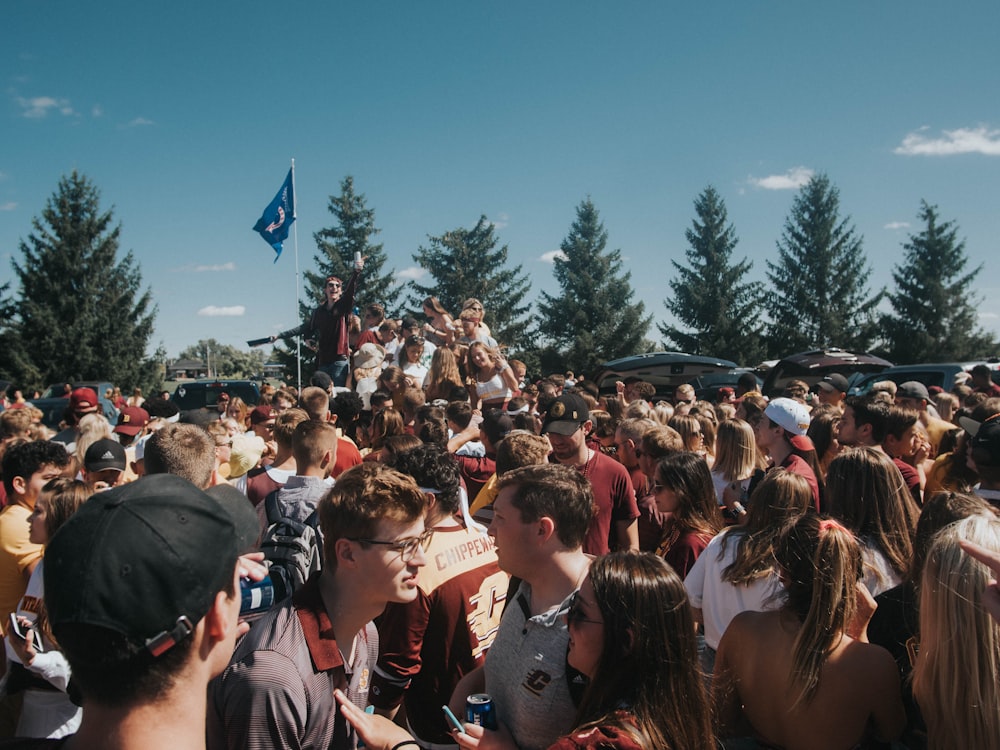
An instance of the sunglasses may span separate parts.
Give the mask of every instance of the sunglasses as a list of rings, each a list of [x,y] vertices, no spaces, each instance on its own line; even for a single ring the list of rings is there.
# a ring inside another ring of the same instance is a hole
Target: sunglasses
[[[604,625],[603,621],[590,619],[585,616],[579,602],[579,592],[573,594],[571,599],[569,608],[566,614],[567,624],[577,626],[582,623],[586,623]]]

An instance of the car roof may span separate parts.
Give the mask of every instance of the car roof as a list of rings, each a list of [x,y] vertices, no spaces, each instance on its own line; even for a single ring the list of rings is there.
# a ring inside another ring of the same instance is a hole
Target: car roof
[[[697,364],[705,364],[728,368],[735,368],[739,366],[734,362],[720,358],[695,355],[679,352],[651,352],[631,356],[610,361],[603,364],[600,369],[626,370],[671,363],[681,361]]]

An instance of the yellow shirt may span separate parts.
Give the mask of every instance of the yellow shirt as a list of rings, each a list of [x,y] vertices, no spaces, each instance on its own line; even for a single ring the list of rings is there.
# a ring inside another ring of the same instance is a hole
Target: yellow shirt
[[[30,543],[28,519],[32,511],[22,505],[14,504],[6,507],[0,512],[0,632],[4,632],[10,613],[15,611],[19,601],[25,593],[27,581],[23,571],[42,558],[43,546]]]

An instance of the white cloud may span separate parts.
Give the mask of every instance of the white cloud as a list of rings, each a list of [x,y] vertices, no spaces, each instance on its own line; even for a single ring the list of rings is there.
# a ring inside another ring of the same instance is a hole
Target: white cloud
[[[982,319],[996,319],[1000,317],[997,313],[981,312],[977,316]]]
[[[154,121],[148,119],[143,117],[137,117],[132,120],[126,124],[126,127],[131,127],[150,126],[155,124]]]
[[[92,117],[97,118],[102,117],[104,113],[103,108],[98,104],[94,104],[91,110]]]
[[[884,229],[891,230],[905,229],[910,227],[910,223],[903,221],[893,221],[884,225]]]
[[[246,307],[242,305],[225,307],[209,306],[200,309],[197,313],[198,316],[213,317],[233,317],[244,316]]]
[[[894,153],[904,155],[945,156],[972,153],[992,156],[1000,156],[1000,129],[989,130],[985,125],[974,128],[961,128],[953,130],[944,130],[942,136],[936,138],[926,136],[927,126],[905,136],[901,145],[894,149]]]
[[[563,260],[568,259],[564,252],[560,249],[547,252],[540,256],[539,260],[546,263],[553,263],[556,258]]]
[[[0,205],[0,211],[8,212],[13,211],[17,208],[18,204],[17,202],[7,202]]]
[[[236,264],[233,262],[226,262],[228,263],[209,265],[199,265],[195,266],[191,269],[195,272],[205,272],[228,271],[232,271],[236,270]]]
[[[798,166],[788,170],[784,175],[770,175],[766,177],[760,178],[749,177],[748,181],[757,187],[769,190],[778,190],[797,189],[807,184],[814,174],[813,170],[802,166]]]
[[[417,280],[423,277],[427,272],[426,270],[418,266],[413,266],[397,272],[397,277],[401,279],[413,280]]]
[[[46,117],[51,111],[57,111],[61,114],[67,116],[75,114],[75,113],[68,99],[58,99],[51,97],[44,96],[40,97],[29,98],[17,97],[17,102],[22,109],[22,116],[31,119],[38,119]]]
[[[496,220],[491,220],[492,226],[497,229],[502,229],[508,226],[509,222],[509,215],[505,213],[501,212]]]

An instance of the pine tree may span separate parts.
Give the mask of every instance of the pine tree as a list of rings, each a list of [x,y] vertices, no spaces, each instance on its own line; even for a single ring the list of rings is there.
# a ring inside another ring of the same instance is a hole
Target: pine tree
[[[459,313],[465,298],[477,298],[483,303],[486,315],[485,322],[490,328],[493,336],[500,344],[516,350],[527,343],[527,313],[530,307],[524,300],[531,286],[520,265],[508,268],[508,245],[500,245],[493,224],[482,215],[473,229],[458,228],[437,236],[430,236],[428,246],[420,246],[413,256],[415,262],[430,273],[434,284],[410,283],[412,308],[419,310],[421,301],[428,296],[436,296],[447,311]]]
[[[971,292],[971,285],[982,269],[981,265],[963,274],[968,263],[964,241],[958,241],[958,229],[953,221],[939,222],[937,208],[922,201],[919,217],[924,224],[922,231],[911,235],[903,247],[905,254],[904,261],[893,270],[896,291],[888,295],[893,312],[882,317],[882,326],[892,361],[902,364],[936,361],[956,361],[985,358],[997,354],[997,344],[977,323],[977,307],[980,300]]]
[[[687,353],[731,359],[739,363],[754,364],[763,358],[764,350],[759,331],[758,312],[765,291],[761,283],[743,281],[753,265],[747,259],[732,264],[732,255],[738,241],[734,228],[728,221],[725,203],[714,188],[709,185],[695,201],[696,217],[685,234],[690,247],[686,250],[687,266],[671,261],[678,275],[668,283],[673,294],[664,301],[666,308],[690,330],[685,331],[675,326],[658,325],[660,332],[680,350]]]
[[[149,289],[143,290],[140,271],[131,251],[118,261],[120,225],[112,226],[112,210],[100,213],[98,189],[84,176],[75,172],[63,178],[39,217],[32,220],[34,232],[18,245],[24,260],[12,264],[20,286],[8,343],[17,381],[38,385],[56,381],[107,379],[126,388],[137,386],[149,388],[156,383],[157,362],[146,355],[156,313]]]
[[[546,345],[541,355],[544,371],[569,370],[589,375],[601,362],[641,352],[645,347],[644,338],[652,319],[644,316],[644,302],[631,303],[634,293],[630,283],[631,273],[623,272],[620,250],[606,250],[608,234],[592,201],[588,198],[579,205],[569,234],[560,245],[563,256],[554,259],[554,274],[562,292],[557,296],[542,292],[539,304],[539,334]]]
[[[356,299],[359,306],[378,302],[383,304],[390,313],[395,309],[402,286],[394,283],[395,275],[394,270],[382,271],[388,259],[382,245],[371,241],[381,230],[375,227],[375,211],[367,207],[364,194],[355,193],[353,177],[349,175],[342,180],[340,195],[330,196],[328,210],[336,219],[336,225],[313,233],[319,251],[314,257],[317,271],[305,271],[311,301],[323,299],[323,287],[326,277],[334,275],[346,281],[353,271],[355,252],[366,258],[364,270],[359,280]],[[307,319],[315,304],[310,304],[303,308],[303,320]]]
[[[764,298],[770,319],[769,344],[773,357],[816,348],[837,347],[864,350],[870,346],[877,333],[876,307],[882,299],[884,291],[870,297],[867,285],[870,273],[862,242],[847,218],[839,219],[839,192],[825,174],[812,177],[795,198],[778,244],[779,262],[767,261],[771,289]]]

